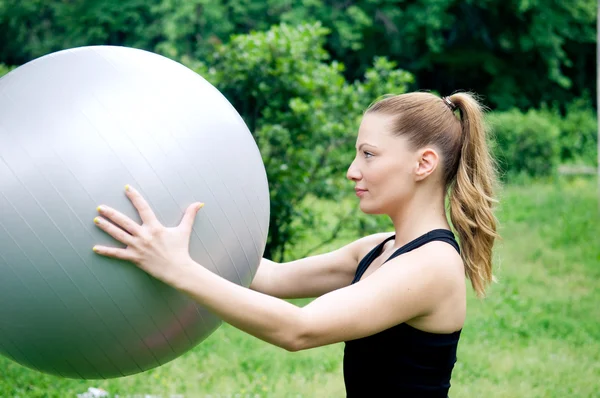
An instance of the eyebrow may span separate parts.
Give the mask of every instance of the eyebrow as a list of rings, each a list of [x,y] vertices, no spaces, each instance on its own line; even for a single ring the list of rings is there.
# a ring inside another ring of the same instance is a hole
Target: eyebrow
[[[370,144],[365,142],[365,143],[360,144],[357,149],[358,150],[359,150],[365,145],[371,146],[375,148],[379,148],[377,146]]]

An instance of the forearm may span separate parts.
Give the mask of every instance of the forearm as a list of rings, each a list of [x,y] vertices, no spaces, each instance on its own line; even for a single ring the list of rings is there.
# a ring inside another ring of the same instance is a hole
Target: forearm
[[[221,277],[192,261],[192,265],[184,267],[169,283],[179,290],[187,294],[226,322],[260,339],[290,351],[294,351],[303,327],[303,313],[302,309],[288,302],[244,287],[231,282]]]

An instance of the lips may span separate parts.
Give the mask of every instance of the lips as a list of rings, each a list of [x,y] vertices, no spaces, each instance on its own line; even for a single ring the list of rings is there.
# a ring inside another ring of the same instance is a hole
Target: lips
[[[355,188],[356,195],[360,197],[368,191],[364,189]]]

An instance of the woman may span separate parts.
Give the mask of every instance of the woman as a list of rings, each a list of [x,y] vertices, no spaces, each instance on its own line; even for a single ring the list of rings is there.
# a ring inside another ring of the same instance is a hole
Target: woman
[[[189,206],[178,228],[166,228],[160,224],[145,200],[132,188],[127,188],[127,194],[139,212],[143,222],[141,226],[114,209],[102,205],[99,212],[118,226],[96,217],[96,225],[126,245],[126,249],[93,247],[98,254],[131,261],[151,275],[188,294],[230,324],[265,341],[292,352],[345,341],[344,376],[348,396],[446,397],[449,389],[451,372],[456,359],[456,350],[466,313],[465,273],[478,295],[483,295],[485,287],[492,279],[492,247],[496,234],[496,221],[492,211],[495,170],[488,150],[481,106],[469,93],[458,93],[443,99],[429,93],[411,93],[384,98],[368,107],[361,123],[356,144],[356,156],[346,175],[354,183],[362,211],[371,214],[387,214],[394,223],[394,232],[367,236],[332,252],[282,264],[263,259],[249,289],[223,279],[191,260],[188,247],[194,218],[202,203]],[[301,309],[281,298],[319,297]],[[460,251],[447,219],[445,201],[448,195],[451,221],[461,242]]]

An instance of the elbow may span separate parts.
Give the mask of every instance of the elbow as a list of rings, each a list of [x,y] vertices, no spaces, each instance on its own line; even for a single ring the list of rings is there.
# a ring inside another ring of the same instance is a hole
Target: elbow
[[[286,338],[282,339],[277,345],[282,348],[289,352],[296,352],[300,351],[304,349],[305,345],[304,341],[302,337],[302,334],[298,333],[298,329],[293,329],[291,332],[286,334]]]
[[[296,344],[292,343],[288,344],[287,344],[283,347],[286,351],[291,352],[297,352],[301,350],[300,346]]]
[[[295,338],[285,344],[284,349],[289,352],[296,352],[304,350],[310,348],[310,347],[305,341],[300,338]]]
[[[302,317],[302,322],[296,325],[288,335],[291,337],[287,340],[284,348],[290,352],[296,352],[316,347],[315,342],[314,335],[315,334],[311,333],[310,323],[307,318],[304,313]]]
[[[296,352],[310,349],[325,345],[324,343],[313,334],[308,333],[296,333],[294,339],[289,342],[286,349],[291,352]]]
[[[301,312],[294,325],[290,325],[290,332],[286,334],[287,338],[282,346],[286,351],[292,352],[296,352],[313,348],[311,344],[311,337],[312,335],[310,325],[309,318],[305,313]]]
[[[290,352],[296,352],[309,349],[315,348],[326,345],[327,343],[320,342],[317,338],[309,338],[307,334],[306,336],[299,337],[294,340],[286,346],[286,350]]]

